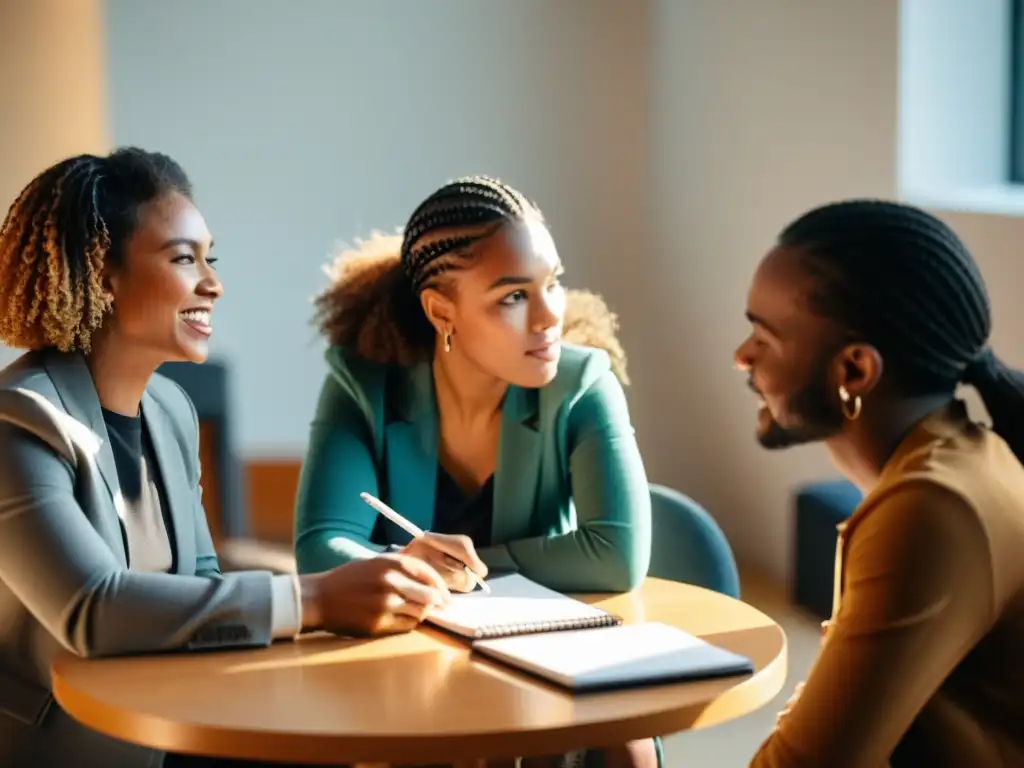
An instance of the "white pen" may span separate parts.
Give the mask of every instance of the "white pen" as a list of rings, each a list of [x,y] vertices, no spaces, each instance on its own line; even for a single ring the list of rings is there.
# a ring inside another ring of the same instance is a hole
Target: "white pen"
[[[456,562],[460,562],[465,572],[486,594],[491,592],[491,588],[464,563],[462,563],[439,547],[434,541],[425,536],[425,532],[413,523],[409,521],[386,504],[369,493],[363,492],[359,495],[365,502],[383,516],[404,530],[416,539],[421,539]]]

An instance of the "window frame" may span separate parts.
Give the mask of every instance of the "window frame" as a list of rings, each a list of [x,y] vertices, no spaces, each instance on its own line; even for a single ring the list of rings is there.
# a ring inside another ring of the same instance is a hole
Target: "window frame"
[[[1010,23],[1009,27],[1010,41],[1010,115],[1009,182],[1016,184],[1024,184],[1024,0],[1010,0]]]

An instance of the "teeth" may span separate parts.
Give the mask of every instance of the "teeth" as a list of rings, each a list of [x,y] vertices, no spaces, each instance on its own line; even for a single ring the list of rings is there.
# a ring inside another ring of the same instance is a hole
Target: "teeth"
[[[188,321],[198,324],[209,326],[211,321],[211,313],[207,310],[189,310],[181,313],[182,317]]]

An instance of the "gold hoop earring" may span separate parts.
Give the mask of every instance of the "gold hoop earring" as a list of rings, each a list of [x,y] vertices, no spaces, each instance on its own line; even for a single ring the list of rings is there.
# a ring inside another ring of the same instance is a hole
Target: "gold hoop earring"
[[[859,395],[851,397],[845,386],[840,385],[838,388],[838,393],[842,404],[841,407],[845,418],[851,421],[855,420],[860,417],[862,406],[862,399]]]
[[[443,341],[444,351],[447,353],[451,351],[451,332],[445,332],[443,337]]]

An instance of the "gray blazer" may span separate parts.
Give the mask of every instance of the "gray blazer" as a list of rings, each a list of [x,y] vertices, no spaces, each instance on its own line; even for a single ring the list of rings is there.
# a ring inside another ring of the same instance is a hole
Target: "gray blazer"
[[[148,652],[267,645],[271,640],[271,573],[265,572],[220,573],[201,500],[197,418],[190,400],[173,381],[154,375],[142,399],[142,414],[150,434],[167,501],[175,566],[174,574],[131,572],[117,508],[122,502],[113,456],[92,377],[82,355],[48,351],[27,353],[0,372],[0,765],[107,766],[156,766],[162,764],[162,754],[109,739],[79,726],[51,701],[49,668],[53,655],[62,648],[87,658]]]

